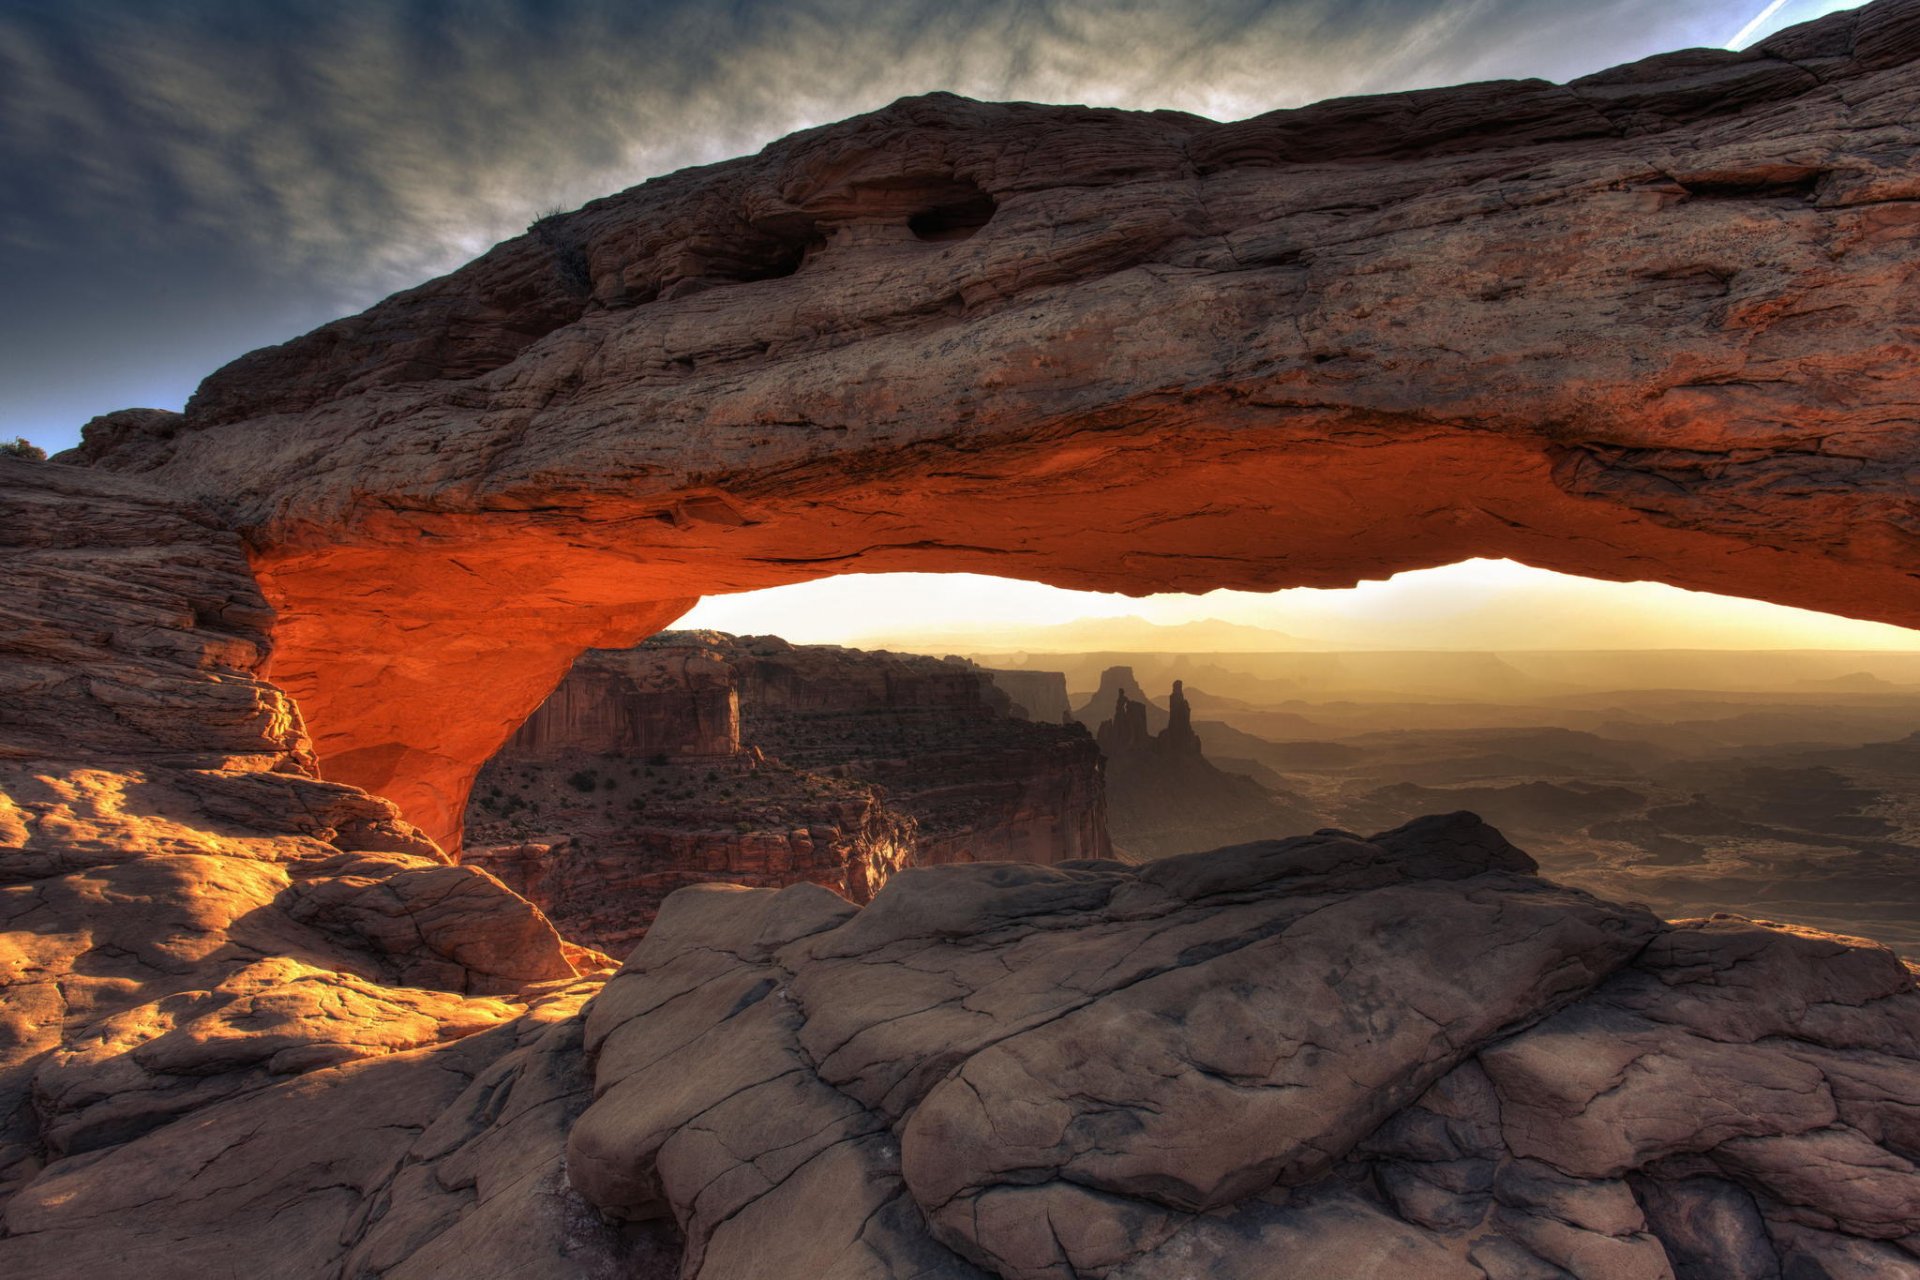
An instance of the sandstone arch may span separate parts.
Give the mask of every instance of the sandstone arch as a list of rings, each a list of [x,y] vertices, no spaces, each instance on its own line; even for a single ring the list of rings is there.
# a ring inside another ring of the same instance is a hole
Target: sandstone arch
[[[1223,125],[1185,116],[922,98],[778,142],[760,155],[666,177],[552,220],[451,275],[214,374],[184,414],[115,414],[91,427],[80,457],[203,497],[246,534],[261,587],[280,613],[272,678],[302,703],[328,775],[389,796],[436,837],[451,842],[472,773],[585,646],[634,642],[702,596],[855,570],[969,570],[1134,592],[1323,585],[1485,554],[1603,578],[1645,578],[1920,626],[1920,372],[1920,2],[1883,0],[1777,36],[1753,51],[1670,54],[1561,87],[1531,80],[1350,100]]]

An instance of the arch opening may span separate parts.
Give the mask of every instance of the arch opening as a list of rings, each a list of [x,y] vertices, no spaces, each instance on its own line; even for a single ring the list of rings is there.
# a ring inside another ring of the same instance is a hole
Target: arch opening
[[[1639,901],[1672,918],[1729,910],[1874,939],[1920,957],[1920,900],[1910,872],[1920,841],[1920,632],[1651,584],[1601,582],[1483,559],[1344,589],[1126,597],[974,575],[858,574],[706,600],[666,631],[631,648],[590,651],[482,770],[467,809],[467,857],[539,904],[572,942],[623,955],[673,888],[708,880],[777,885],[809,879],[863,902],[901,866],[987,860],[1150,859],[1333,827],[1370,835],[1438,812],[1475,811],[1532,854],[1547,875],[1610,899]]]

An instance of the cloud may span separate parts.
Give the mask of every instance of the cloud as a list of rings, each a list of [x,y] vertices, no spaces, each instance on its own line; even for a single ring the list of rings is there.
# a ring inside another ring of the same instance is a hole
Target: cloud
[[[554,206],[569,207],[659,173],[756,149],[774,137],[937,88],[977,97],[1179,108],[1223,119],[1340,95],[1524,74],[1564,78],[1665,48],[1718,42],[1750,15],[1751,0],[1602,0],[1576,7],[1557,0],[383,0],[0,0],[0,272],[16,294],[0,333],[0,430],[11,435],[25,403],[66,405],[74,391],[46,367],[60,335],[115,344],[127,368],[168,370],[169,395],[187,380],[178,326],[199,327],[206,363],[296,331],[456,266]],[[1831,0],[1790,0],[1780,20],[1799,9]]]

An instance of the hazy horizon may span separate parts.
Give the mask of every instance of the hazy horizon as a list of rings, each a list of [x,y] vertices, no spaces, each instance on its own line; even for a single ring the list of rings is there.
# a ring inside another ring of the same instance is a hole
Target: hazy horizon
[[[851,574],[751,593],[708,597],[673,625],[677,629],[707,628],[739,634],[775,634],[793,642],[942,652],[1047,653],[1125,652],[1606,651],[1704,650],[1743,651],[1844,650],[1867,652],[1920,652],[1920,631],[1648,582],[1616,583],[1569,576],[1508,561],[1478,559],[1339,589],[1296,588],[1266,594],[1234,591],[1136,596],[1064,590],[1036,583],[968,574]]]

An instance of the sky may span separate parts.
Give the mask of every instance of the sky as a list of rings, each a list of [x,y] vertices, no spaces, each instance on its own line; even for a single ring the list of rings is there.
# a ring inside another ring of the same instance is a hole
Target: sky
[[[289,338],[461,264],[552,208],[569,208],[658,174],[755,150],[779,136],[937,89],[983,98],[1177,108],[1227,120],[1334,96],[1528,75],[1561,80],[1671,48],[1741,43],[1851,4],[1833,0],[871,0],[0,0],[0,440],[22,435],[51,450],[71,445],[88,417],[127,406],[179,408],[202,376],[248,349]]]
[[[1302,588],[1266,593],[1228,591],[1135,598],[969,574],[849,575],[738,595],[708,597],[674,626],[781,636],[791,642],[845,644],[933,652],[1237,651],[1381,649],[1441,650],[1612,649],[1828,649],[1920,651],[1920,631],[1650,583],[1596,582],[1502,560],[1479,560],[1398,575],[1343,590]]]

